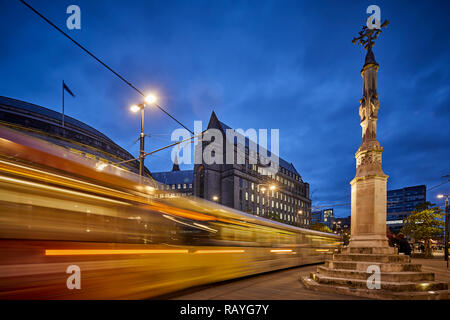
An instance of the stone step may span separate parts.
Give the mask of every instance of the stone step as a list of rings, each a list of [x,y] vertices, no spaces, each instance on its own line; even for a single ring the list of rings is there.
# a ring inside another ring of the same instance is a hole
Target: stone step
[[[380,277],[381,281],[392,282],[413,282],[434,281],[435,279],[433,273],[419,272],[381,272]],[[339,269],[339,270],[327,268],[328,267],[319,266],[317,272],[329,277],[344,278],[367,280],[368,277],[372,275],[372,273],[368,273],[364,271],[351,270]]]
[[[410,263],[410,257],[406,255],[394,255],[372,254],[354,254],[356,253],[351,254],[345,253],[347,254],[333,254],[333,261],[350,261],[365,262],[369,262],[392,263],[401,262]]]
[[[381,290],[386,290],[392,292],[412,292],[429,291],[448,290],[448,284],[444,282],[434,281],[412,282],[395,282],[381,281]],[[317,273],[311,273],[311,279],[320,284],[349,287],[350,288],[364,289],[368,289],[366,280],[355,279],[347,278],[340,278],[327,276]],[[371,290],[377,290],[376,288]]]
[[[376,290],[365,288],[353,288],[341,286],[335,286],[318,283],[307,276],[299,278],[306,288],[317,291],[349,295],[361,297],[378,299],[411,300],[446,300],[450,299],[450,290],[420,291],[416,291],[410,292],[406,291],[402,292],[394,292],[383,290]]]
[[[400,272],[404,271],[409,272],[421,272],[421,264],[405,263],[390,263],[368,262],[346,261],[334,261],[328,260],[324,262],[326,267],[332,269],[342,269],[351,270],[366,271],[369,266],[374,265],[379,265],[381,272]]]
[[[343,248],[342,249],[342,253],[353,254],[351,253],[362,254],[380,254],[393,255],[398,253],[398,249],[393,247],[345,247]]]

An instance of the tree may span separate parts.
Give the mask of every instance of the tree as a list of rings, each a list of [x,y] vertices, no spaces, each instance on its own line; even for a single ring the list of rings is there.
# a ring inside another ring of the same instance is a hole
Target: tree
[[[412,237],[417,241],[417,240],[425,242],[425,257],[432,257],[431,248],[431,239],[437,239],[443,237],[444,223],[443,219],[444,215],[442,210],[434,204],[426,202],[416,206],[416,209],[403,221],[404,225],[401,232]]]
[[[310,229],[313,230],[319,231],[323,232],[332,233],[331,229],[326,225],[322,223],[316,223],[312,225],[311,225]]]

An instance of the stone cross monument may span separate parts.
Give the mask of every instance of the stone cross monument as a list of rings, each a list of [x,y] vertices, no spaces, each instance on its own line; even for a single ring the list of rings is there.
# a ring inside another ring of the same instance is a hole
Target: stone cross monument
[[[399,255],[396,248],[389,247],[386,235],[386,185],[388,176],[383,173],[381,163],[382,148],[376,138],[377,128],[377,114],[380,106],[377,91],[377,71],[379,66],[375,59],[372,49],[375,41],[382,29],[369,29],[364,26],[358,37],[353,39],[353,43],[357,42],[363,45],[367,52],[361,74],[363,78],[363,96],[360,102],[359,113],[362,130],[362,143],[356,153],[356,174],[351,183],[351,236],[349,246],[341,248],[340,252],[325,252],[325,265],[317,267],[317,272],[312,272],[310,276],[302,276],[301,281],[308,289],[380,299],[449,299],[448,283],[435,280],[435,274],[428,272],[422,272],[421,265],[411,262],[411,257],[404,255]],[[388,26],[386,20],[380,27]]]
[[[350,247],[367,247],[388,248],[388,243],[386,236],[386,209],[387,177],[382,170],[381,162],[383,149],[377,140],[377,116],[380,105],[377,90],[377,73],[379,66],[375,59],[372,49],[375,41],[382,29],[370,29],[364,26],[358,38],[354,38],[352,42],[362,44],[367,51],[364,65],[361,71],[363,82],[363,96],[360,101],[359,114],[361,120],[362,134],[362,143],[355,155],[356,161],[356,174],[351,183],[351,230]],[[386,20],[380,27],[385,27],[389,24]]]

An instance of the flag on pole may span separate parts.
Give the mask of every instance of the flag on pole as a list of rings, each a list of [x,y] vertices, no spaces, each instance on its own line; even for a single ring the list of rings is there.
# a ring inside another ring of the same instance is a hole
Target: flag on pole
[[[66,90],[72,97],[76,97],[75,96],[69,88],[65,83],[63,79],[62,102],[62,125],[64,128],[64,94]]]
[[[65,89],[68,93],[74,97],[75,97],[75,96],[65,83],[63,79],[63,89]]]

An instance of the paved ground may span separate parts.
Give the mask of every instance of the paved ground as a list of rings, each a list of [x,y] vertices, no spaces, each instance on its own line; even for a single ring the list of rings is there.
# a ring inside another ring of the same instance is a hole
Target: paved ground
[[[220,284],[215,284],[200,288],[195,288],[183,293],[170,297],[174,299],[201,300],[243,300],[247,299],[254,300],[349,300],[363,299],[353,296],[349,296],[327,293],[316,292],[306,289],[299,281],[300,275],[309,275],[310,271],[316,271],[317,265],[313,265],[274,272],[233,281]],[[450,282],[450,269],[446,269],[446,262],[440,259],[413,259],[413,263],[418,263],[422,264],[422,270],[426,272],[434,272],[437,280]]]
[[[284,270],[246,278],[222,284],[213,285],[174,297],[171,299],[214,300],[295,300],[353,300],[362,298],[333,294],[316,292],[306,289],[299,280],[301,275],[309,275],[311,271],[317,270],[317,265],[313,266],[308,266]]]

